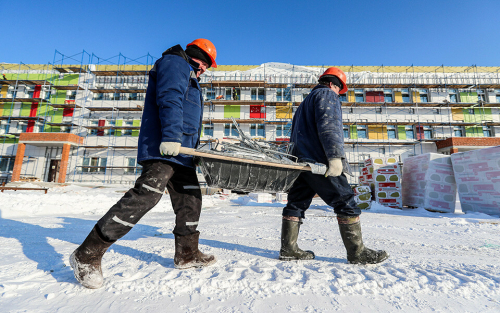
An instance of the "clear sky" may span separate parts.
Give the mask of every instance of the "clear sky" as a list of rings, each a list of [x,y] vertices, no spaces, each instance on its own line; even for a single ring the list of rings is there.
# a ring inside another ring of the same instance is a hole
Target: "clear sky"
[[[217,63],[228,65],[257,65],[267,62],[281,62],[299,65],[333,65],[470,66],[500,66],[500,0],[463,1],[459,0],[365,0],[279,1],[275,0],[231,1],[190,1],[88,0],[68,1],[0,0],[0,15],[2,19],[0,62],[14,63],[45,64],[53,62],[55,49],[68,56],[85,51],[105,59],[121,54],[131,59],[149,54],[158,58],[164,50],[176,44],[185,45],[196,38],[208,38],[215,44],[218,54]]]

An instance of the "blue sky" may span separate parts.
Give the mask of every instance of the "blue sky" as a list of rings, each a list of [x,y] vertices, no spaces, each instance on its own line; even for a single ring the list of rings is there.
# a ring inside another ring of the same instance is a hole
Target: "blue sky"
[[[436,0],[340,1],[336,0],[308,1],[260,1],[188,1],[144,1],[130,0],[112,1],[0,0],[0,12],[3,28],[1,35],[0,62],[15,63],[53,63],[55,49],[68,56],[78,54],[84,50],[105,59],[121,54],[133,60],[149,53],[158,58],[164,50],[175,44],[185,45],[195,38],[208,38],[215,44],[218,52],[217,64],[240,65],[256,65],[268,62],[281,62],[299,65],[409,65],[448,66],[500,66],[500,1],[496,0]]]

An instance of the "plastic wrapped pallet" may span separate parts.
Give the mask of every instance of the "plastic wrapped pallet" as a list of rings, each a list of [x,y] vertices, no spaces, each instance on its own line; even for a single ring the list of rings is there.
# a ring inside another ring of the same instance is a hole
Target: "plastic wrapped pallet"
[[[248,196],[253,200],[259,203],[272,203],[273,197],[271,194],[267,193],[249,193]]]
[[[276,201],[282,203],[287,203],[288,201],[287,196],[289,195],[286,193],[276,193]]]
[[[402,200],[401,196],[395,198],[379,197],[377,193],[378,191],[382,192],[381,195],[385,194],[383,190],[388,189],[387,193],[392,190],[391,194],[395,192],[401,193],[401,170],[397,159],[393,157],[381,158],[373,158],[365,160],[365,166],[362,171],[364,178],[364,184],[370,186],[372,191],[372,199],[384,205],[396,208],[402,208]]]
[[[403,167],[403,182],[402,187],[403,205],[418,207],[422,207],[429,210],[435,211],[452,213],[455,211],[456,191],[456,185],[450,156],[433,153],[427,153],[405,159]]]
[[[462,209],[463,212],[474,211],[489,214],[497,216],[500,215],[500,146],[457,153],[451,155],[454,173],[456,181]]]

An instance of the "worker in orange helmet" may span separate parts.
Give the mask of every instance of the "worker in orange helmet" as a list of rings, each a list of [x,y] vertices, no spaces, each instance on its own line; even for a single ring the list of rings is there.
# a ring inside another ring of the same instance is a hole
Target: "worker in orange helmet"
[[[371,264],[380,263],[389,257],[385,251],[368,249],[363,244],[359,219],[361,212],[354,200],[354,194],[344,173],[350,174],[349,166],[344,154],[344,142],[341,104],[338,95],[347,92],[347,81],[345,73],[337,67],[329,67],[319,78],[319,83],[304,100],[298,108],[293,118],[290,140],[293,144],[292,154],[298,157],[299,161],[306,162],[329,164],[325,175],[320,175],[309,172],[302,172],[292,186],[288,194],[288,202],[282,213],[281,247],[279,256],[280,260],[302,260],[315,259],[313,251],[302,251],[297,244],[298,234],[306,211],[309,207],[314,196],[318,194],[325,203],[333,207],[336,214],[340,231],[347,253],[347,259],[349,263],[360,264]]]
[[[175,268],[204,267],[216,262],[215,256],[202,253],[198,248],[199,236],[198,226],[202,202],[202,196],[192,156],[179,154],[179,147],[196,148],[199,142],[202,125],[203,107],[201,89],[199,83],[200,76],[210,67],[217,67],[216,60],[217,53],[214,44],[206,39],[196,39],[187,45],[185,51],[179,44],[167,49],[155,63],[149,74],[149,79],[146,95],[138,144],[138,162],[142,167],[142,172],[132,188],[99,220],[85,240],[70,256],[70,262],[77,280],[85,287],[94,289],[102,287],[103,279],[101,267],[102,256],[111,245],[130,231],[139,220],[157,204],[167,188],[176,218],[174,230],[175,246],[174,264]]]

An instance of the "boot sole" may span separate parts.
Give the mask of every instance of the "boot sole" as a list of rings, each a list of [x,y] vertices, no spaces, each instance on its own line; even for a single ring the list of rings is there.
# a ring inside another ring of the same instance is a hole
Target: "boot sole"
[[[102,282],[100,285],[90,285],[88,284],[84,281],[80,279],[79,271],[78,262],[75,255],[76,251],[72,253],[69,259],[70,263],[71,268],[72,267],[74,274],[75,279],[83,286],[86,288],[91,289],[97,289],[103,286]]]
[[[289,257],[285,257],[279,256],[279,260],[284,261],[289,261],[304,260],[304,261],[307,260],[314,260],[315,258],[316,257],[308,258],[303,258]]]
[[[217,258],[215,256],[214,259],[212,261],[205,263],[189,263],[181,265],[174,264],[174,268],[179,269],[197,268],[201,268],[210,266],[216,263],[217,262]]]
[[[388,253],[386,256],[377,262],[375,263],[364,263],[360,262],[348,261],[349,264],[355,264],[368,265],[372,265],[379,264],[383,262],[389,258],[389,257]]]

